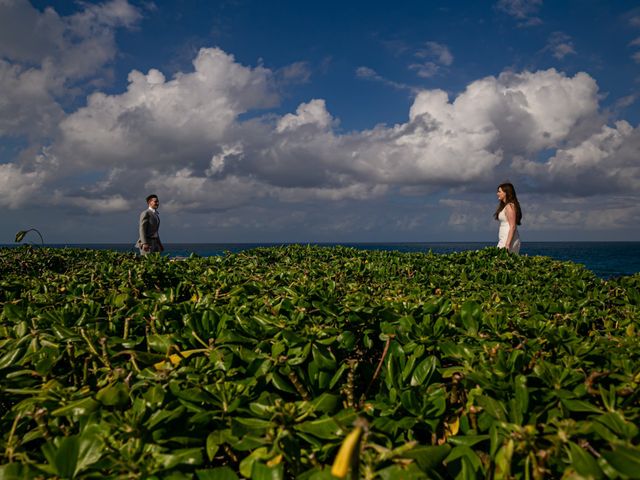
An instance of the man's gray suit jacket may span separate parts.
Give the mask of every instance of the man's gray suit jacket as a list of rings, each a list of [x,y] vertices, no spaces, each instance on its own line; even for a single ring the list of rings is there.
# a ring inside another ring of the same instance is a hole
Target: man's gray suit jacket
[[[159,216],[154,213],[151,209],[147,209],[140,214],[139,227],[139,238],[138,243],[140,247],[144,243],[151,245],[154,240],[159,241],[159,234],[158,232],[160,223]]]

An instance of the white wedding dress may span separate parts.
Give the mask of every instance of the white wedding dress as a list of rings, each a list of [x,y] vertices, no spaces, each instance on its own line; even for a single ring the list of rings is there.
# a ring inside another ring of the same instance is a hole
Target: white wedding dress
[[[505,248],[510,228],[506,215],[504,208],[498,215],[499,225],[499,237],[498,248]],[[517,229],[512,239],[510,249],[509,247],[509,251],[517,254],[519,253],[521,244],[518,231]]]

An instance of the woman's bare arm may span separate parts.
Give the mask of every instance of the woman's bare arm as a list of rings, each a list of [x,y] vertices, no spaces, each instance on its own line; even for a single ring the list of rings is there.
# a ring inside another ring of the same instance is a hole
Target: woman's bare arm
[[[515,208],[513,204],[509,203],[504,208],[506,216],[509,226],[509,232],[507,237],[506,244],[505,248],[510,249],[511,243],[515,235],[517,229]]]

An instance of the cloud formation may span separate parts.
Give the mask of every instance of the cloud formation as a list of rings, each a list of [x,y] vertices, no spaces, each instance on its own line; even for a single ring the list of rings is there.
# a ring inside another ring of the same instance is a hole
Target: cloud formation
[[[536,26],[542,24],[542,20],[537,15],[538,12],[543,3],[543,0],[499,0],[496,4],[497,9],[519,20],[519,26],[524,27]]]
[[[280,105],[283,86],[310,80],[310,64],[300,61],[280,69],[243,65],[221,48],[202,48],[193,59],[193,68],[168,77],[158,69],[129,72],[127,88],[113,94],[98,90],[88,96],[81,107],[62,109],[60,100],[105,70],[116,54],[114,36],[117,28],[132,28],[140,19],[140,12],[125,0],[85,6],[79,14],[63,18],[50,8],[40,13],[26,2],[4,0],[0,9],[39,30],[31,40],[18,30],[0,30],[0,83],[0,135],[28,138],[28,147],[10,163],[0,164],[0,207],[14,209],[39,204],[45,199],[61,207],[91,214],[127,212],[150,190],[162,195],[165,210],[218,216],[223,212],[293,212],[286,218],[302,220],[305,205],[320,205],[333,212],[340,204],[435,195],[449,196],[439,206],[453,210],[447,224],[455,228],[484,229],[487,223],[474,213],[474,202],[453,197],[492,188],[497,179],[519,179],[539,192],[554,192],[564,197],[592,202],[593,197],[607,193],[640,191],[640,168],[636,166],[640,140],[638,128],[625,121],[609,124],[600,107],[597,81],[583,71],[572,76],[554,69],[503,73],[474,80],[455,95],[440,89],[418,89],[388,80],[369,67],[359,67],[356,76],[412,92],[412,103],[403,122],[345,133],[324,98],[310,98],[284,113],[272,113]],[[428,41],[415,55],[421,62],[410,67],[425,79],[454,64],[454,56],[446,45]],[[549,211],[531,211],[534,226],[549,221],[603,224],[585,213],[570,215],[571,207],[559,206]],[[543,2],[500,1],[498,7],[518,20],[531,21]],[[547,47],[558,60],[576,52],[568,35],[558,32],[551,37]],[[410,229],[427,222],[423,217],[408,214],[396,227]],[[351,212],[340,221],[356,224]],[[364,229],[372,227],[365,219],[358,224]],[[0,19],[0,28],[10,23]]]
[[[552,52],[552,55],[559,60],[563,60],[567,55],[576,54],[573,42],[570,36],[562,32],[554,32],[549,38],[546,46],[544,50]]]
[[[415,87],[402,83],[391,80],[384,77],[377,72],[373,69],[365,66],[361,66],[356,69],[355,73],[357,78],[378,82],[398,90],[405,90],[414,91]]]
[[[566,148],[559,148],[554,155],[545,162],[540,163],[529,160],[515,159],[514,167],[536,180],[546,188],[575,194],[583,197],[624,192],[640,192],[640,165],[638,164],[637,153],[640,149],[640,131],[625,121],[617,121],[614,126],[604,126],[580,143]]]
[[[423,60],[423,63],[412,63],[408,69],[416,71],[417,75],[423,78],[430,78],[437,74],[443,66],[445,67],[450,66],[453,62],[454,58],[449,49],[446,45],[431,41],[425,44],[423,48],[421,48],[415,53],[415,57]]]
[[[201,49],[193,62],[193,72],[182,72],[167,80],[159,70],[131,71],[127,91],[117,94],[92,93],[85,106],[67,115],[59,124],[58,135],[38,160],[6,165],[7,175],[24,187],[13,196],[0,199],[4,206],[16,207],[29,201],[28,184],[54,190],[56,202],[92,211],[125,209],[140,188],[166,192],[169,208],[197,211],[233,209],[261,199],[286,202],[377,198],[392,191],[407,192],[414,188],[460,188],[491,181],[502,171],[525,172],[544,184],[555,185],[559,182],[581,194],[584,183],[572,183],[576,168],[603,168],[615,160],[620,169],[616,180],[633,186],[639,177],[628,156],[637,133],[630,125],[601,126],[597,133],[591,124],[599,119],[597,84],[588,74],[580,73],[570,77],[555,70],[503,74],[474,81],[453,100],[443,90],[426,90],[418,92],[404,123],[351,133],[337,133],[338,120],[332,116],[322,98],[300,104],[295,112],[276,117],[269,114],[242,120],[240,115],[277,105],[275,73],[262,66],[251,68],[237,63],[234,57],[216,48]],[[538,152],[551,149],[558,151],[545,165],[534,160]],[[591,154],[597,148],[606,149],[600,156]],[[614,149],[612,136],[620,136]]]
[[[27,0],[3,0],[0,4],[0,113],[0,136],[24,136],[45,138],[51,135],[58,122],[64,118],[64,112],[59,102],[60,98],[72,96],[72,88],[80,82],[92,80],[116,55],[115,30],[119,28],[132,28],[141,17],[140,12],[125,0],[113,0],[99,5],[85,4],[82,11],[66,17],[59,16],[54,9],[48,7],[43,11],[36,10]]]

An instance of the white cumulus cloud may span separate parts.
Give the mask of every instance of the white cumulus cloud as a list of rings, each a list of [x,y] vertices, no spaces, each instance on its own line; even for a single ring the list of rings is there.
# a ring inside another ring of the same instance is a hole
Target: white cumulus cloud
[[[519,159],[514,160],[514,167],[546,185],[549,189],[553,188],[562,193],[570,192],[583,196],[589,196],[625,192],[640,192],[640,165],[637,154],[640,150],[640,129],[632,127],[627,121],[619,121],[613,126],[605,125],[598,131],[580,143],[569,148],[558,149],[554,155],[544,162]]]
[[[192,70],[168,78],[157,69],[130,72],[127,89],[117,94],[95,93],[88,97],[86,105],[64,116],[46,149],[31,159],[26,152],[12,163],[0,165],[0,205],[14,209],[50,198],[58,205],[100,214],[125,211],[140,202],[147,192],[155,192],[162,197],[163,211],[200,213],[241,212],[257,205],[271,212],[299,206],[346,202],[378,201],[386,196],[409,197],[453,191],[493,190],[495,181],[511,178],[533,181],[540,192],[558,190],[565,196],[585,197],[618,190],[638,192],[640,179],[637,157],[640,145],[638,129],[623,121],[607,126],[599,108],[598,85],[586,72],[570,76],[556,70],[509,72],[472,81],[456,97],[438,89],[417,91],[405,121],[360,131],[343,132],[324,99],[318,98],[300,103],[292,113],[260,112],[278,104],[279,76],[264,66],[251,67],[240,64],[233,56],[217,48],[203,48],[195,57]],[[469,207],[464,213],[445,202],[440,206],[452,209],[449,224],[482,230],[488,224]],[[359,73],[366,77],[378,75],[363,66]],[[402,225],[425,225],[425,219]],[[546,151],[546,161],[537,157]]]
[[[61,16],[50,6],[41,11],[35,8],[26,0],[2,0],[0,4],[0,135],[44,137],[51,135],[57,124],[63,117],[63,111],[58,102],[60,97],[71,95],[71,87],[83,81],[88,81],[102,71],[105,66],[116,57],[115,30],[119,28],[131,28],[141,17],[140,11],[125,0],[113,0],[98,4],[83,4],[84,9],[70,16]]]

